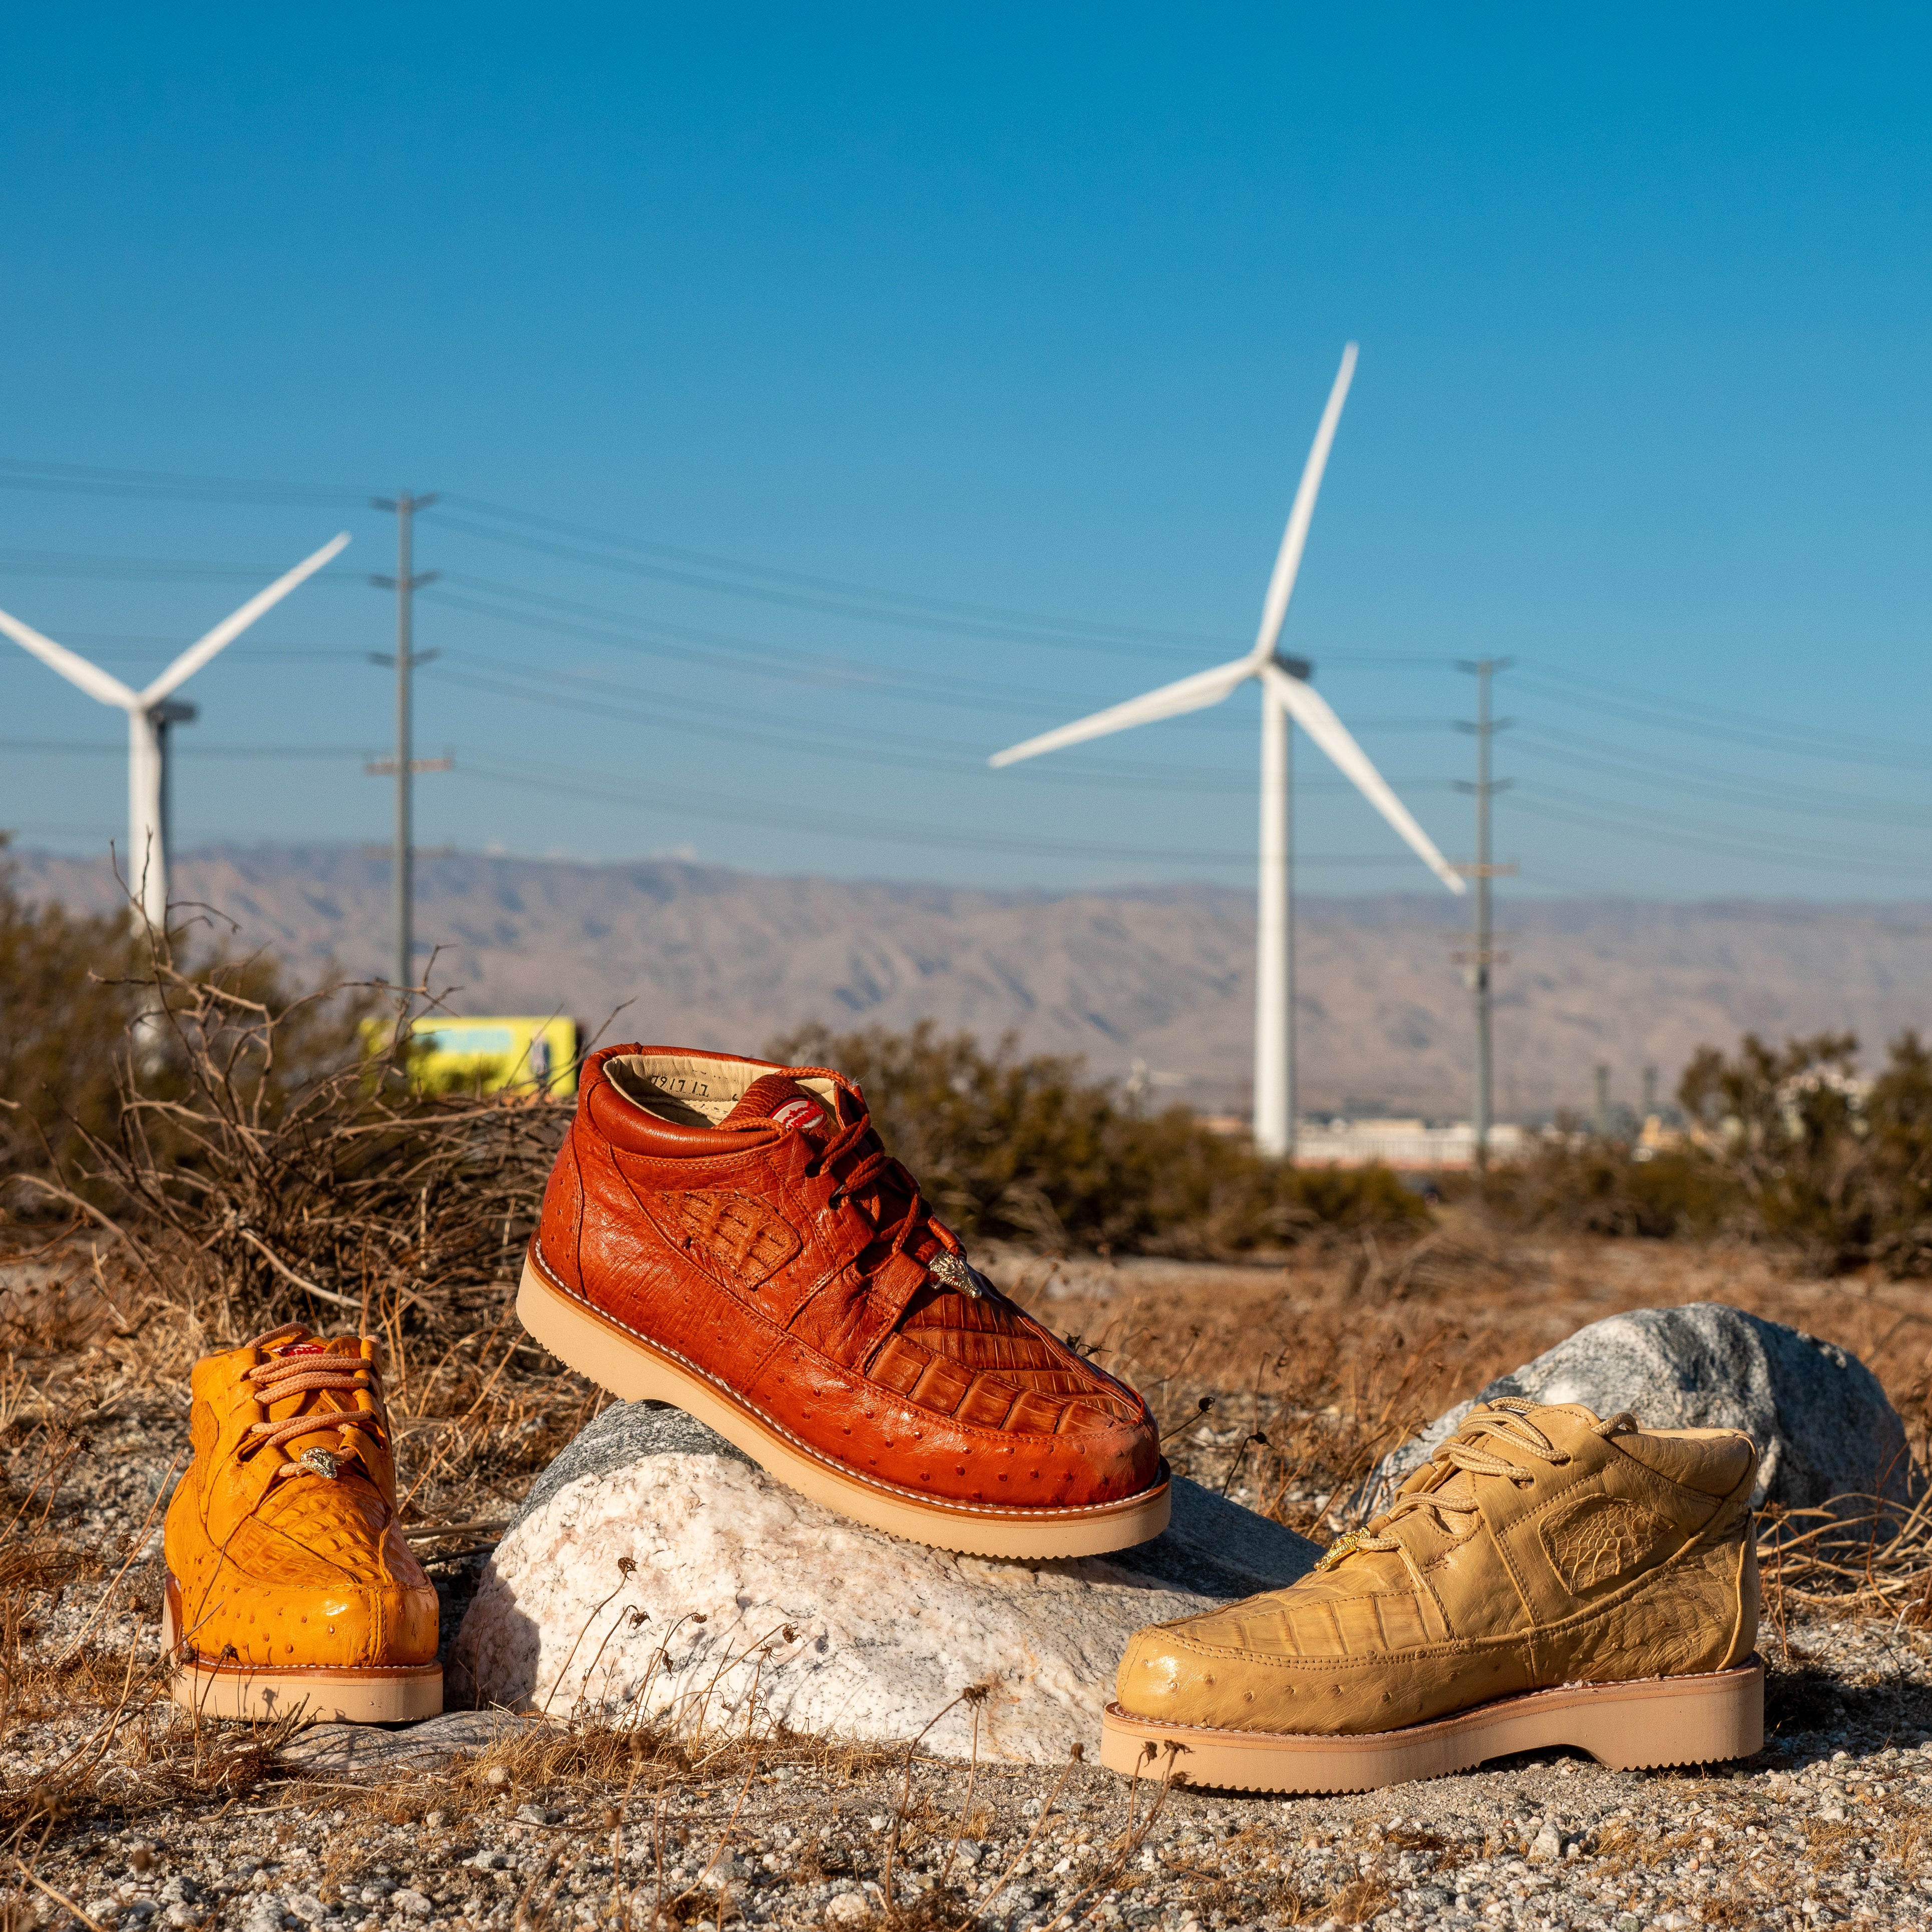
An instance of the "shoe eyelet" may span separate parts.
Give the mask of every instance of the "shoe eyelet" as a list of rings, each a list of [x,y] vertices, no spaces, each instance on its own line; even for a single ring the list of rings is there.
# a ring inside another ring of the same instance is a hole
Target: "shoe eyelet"
[[[828,1197],[827,1205],[829,1208],[837,1210],[844,1204],[848,1197],[842,1191],[834,1190]]]
[[[814,1160],[808,1161],[802,1170],[803,1177],[808,1179],[818,1178],[820,1170],[818,1162]]]

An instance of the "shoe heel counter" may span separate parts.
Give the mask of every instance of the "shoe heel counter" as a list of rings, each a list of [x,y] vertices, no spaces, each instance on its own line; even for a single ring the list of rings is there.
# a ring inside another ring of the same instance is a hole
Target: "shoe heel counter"
[[[584,1190],[578,1139],[582,1130],[580,1114],[565,1137],[546,1184],[538,1223],[538,1241],[545,1267],[566,1286],[581,1291],[580,1249],[584,1208]]]

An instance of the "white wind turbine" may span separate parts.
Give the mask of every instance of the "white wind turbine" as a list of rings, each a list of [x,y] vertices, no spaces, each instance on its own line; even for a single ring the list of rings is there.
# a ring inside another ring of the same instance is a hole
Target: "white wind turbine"
[[[1294,1116],[1288,806],[1290,717],[1297,721],[1444,884],[1459,896],[1466,887],[1309,681],[1312,666],[1277,654],[1276,646],[1294,587],[1326,462],[1357,361],[1357,345],[1347,345],[1300,482],[1267,592],[1256,644],[1244,658],[1193,675],[1005,749],[988,760],[996,767],[1150,722],[1190,712],[1217,704],[1251,678],[1261,684],[1262,695],[1256,1021],[1253,1135],[1257,1149],[1277,1156],[1292,1152]]]
[[[170,724],[193,718],[194,707],[170,701],[172,693],[256,620],[336,556],[351,540],[344,532],[250,599],[184,652],[160,676],[139,692],[74,652],[0,610],[0,629],[90,697],[126,711],[129,725],[129,877],[139,880],[140,914],[157,932],[165,928],[167,904],[167,734]]]

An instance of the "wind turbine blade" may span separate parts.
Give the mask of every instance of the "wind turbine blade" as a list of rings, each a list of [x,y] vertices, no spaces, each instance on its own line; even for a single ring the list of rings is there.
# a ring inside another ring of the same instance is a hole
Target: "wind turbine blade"
[[[1266,660],[1274,653],[1292,596],[1325,466],[1356,364],[1358,345],[1346,344],[1340,369],[1318,428],[1292,508],[1267,592],[1252,656],[1258,662]]]
[[[140,694],[139,703],[148,707],[166,698],[260,616],[336,556],[351,542],[350,533],[344,532],[256,596],[190,646]]]
[[[1466,890],[1466,882],[1449,865],[1385,782],[1325,700],[1307,683],[1270,663],[1262,668],[1267,685],[1312,739],[1355,784],[1396,831],[1452,892],[1461,896]]]
[[[44,636],[4,611],[0,610],[0,628],[26,650],[88,694],[101,702],[129,710],[139,703],[135,693],[120,680]]]
[[[994,754],[988,763],[998,768],[1060,748],[1145,723],[1205,708],[1221,701],[1240,683],[1256,674],[1252,662],[1244,659],[1194,674],[1143,695],[1036,736]]]

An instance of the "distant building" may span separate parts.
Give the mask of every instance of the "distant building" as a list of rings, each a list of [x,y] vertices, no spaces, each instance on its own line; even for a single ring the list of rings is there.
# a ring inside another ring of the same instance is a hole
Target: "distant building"
[[[1300,1166],[1350,1168],[1379,1164],[1400,1171],[1438,1172],[1469,1168],[1472,1163],[1474,1132],[1468,1121],[1432,1127],[1420,1118],[1302,1121],[1295,1139],[1295,1162]],[[1502,1124],[1491,1126],[1487,1150],[1492,1161],[1507,1162],[1522,1157],[1531,1138],[1520,1126]]]

